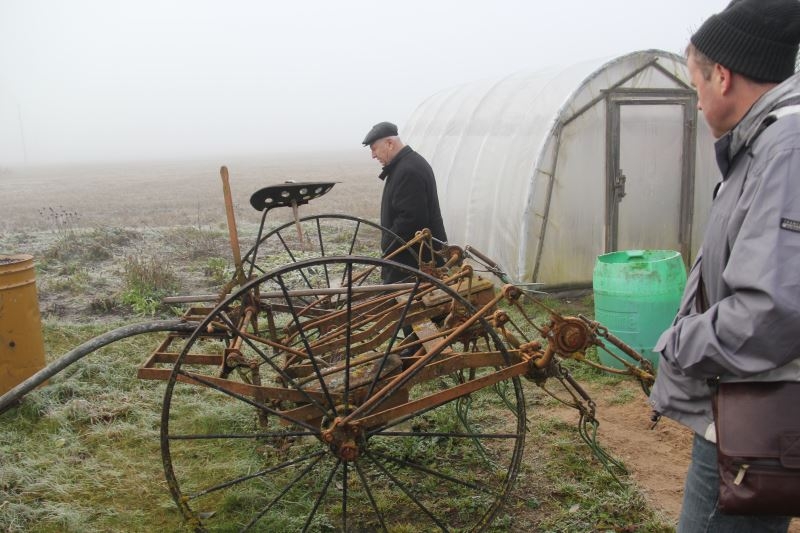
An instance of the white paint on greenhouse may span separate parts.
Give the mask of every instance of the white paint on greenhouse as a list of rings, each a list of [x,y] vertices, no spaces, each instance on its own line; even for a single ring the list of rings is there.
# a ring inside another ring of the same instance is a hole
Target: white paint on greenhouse
[[[401,135],[413,148],[425,156],[434,168],[448,237],[452,244],[472,245],[500,263],[514,281],[541,282],[550,287],[589,285],[597,255],[618,249],[676,249],[689,261],[695,256],[711,199],[711,192],[720,174],[713,159],[713,139],[698,112],[683,58],[666,52],[649,49],[609,60],[595,60],[558,68],[513,74],[499,80],[478,82],[445,90],[428,98],[417,108]],[[625,174],[624,197],[618,180]]]

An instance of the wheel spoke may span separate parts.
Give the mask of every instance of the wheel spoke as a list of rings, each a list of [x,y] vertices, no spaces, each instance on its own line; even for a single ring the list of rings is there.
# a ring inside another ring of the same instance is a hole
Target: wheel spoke
[[[211,439],[255,439],[278,438],[294,437],[313,436],[317,435],[318,431],[309,432],[295,431],[289,431],[285,432],[263,432],[248,434],[172,434],[167,437],[171,440],[188,440]]]
[[[348,250],[346,255],[353,255],[353,252],[359,231],[361,227],[361,220],[356,223],[355,229],[352,236]]]
[[[440,479],[465,487],[477,490],[495,496],[499,496],[500,492],[494,487],[489,487],[488,485],[480,483],[470,483],[434,470],[419,464],[410,461],[394,458],[378,452],[371,452],[375,456],[398,465],[431,475]]]
[[[286,485],[280,493],[279,493],[250,520],[241,531],[247,531],[261,519],[266,515],[266,513],[302,479],[307,476],[323,457],[323,453],[319,452],[315,460],[308,465],[289,482]]]
[[[381,376],[384,367],[388,359],[398,335],[402,328],[402,324],[406,321],[409,311],[414,300],[414,296],[417,292],[420,286],[421,280],[417,279],[414,287],[411,291],[401,313],[400,317],[390,339],[381,362],[380,369],[375,375],[369,388],[366,397],[368,398],[372,396],[378,381],[379,376]]]
[[[373,464],[377,466],[381,472],[389,478],[394,484],[398,488],[424,513],[443,531],[447,531],[447,528],[444,523],[435,516],[424,504],[420,502],[405,484],[396,477],[382,464],[373,457],[371,453],[366,456],[371,460]]]
[[[252,277],[254,269],[257,267],[256,261],[259,247],[262,241],[261,238],[263,231],[266,217],[270,209],[264,209],[262,215],[261,221],[259,227],[256,243],[252,250],[252,256],[249,258],[250,266],[247,276],[248,280]],[[259,268],[258,266],[260,272],[265,273]]]
[[[268,364],[285,382],[294,387],[299,392],[304,395],[309,402],[314,405],[322,412],[326,412],[327,408],[320,403],[302,387],[298,386],[295,382],[294,378],[290,376],[281,368],[249,338],[247,334],[238,329],[225,313],[221,313],[220,316],[223,320],[230,330],[234,331],[236,335],[242,338],[244,342],[260,356],[264,362]],[[263,408],[279,416],[285,416],[272,410],[268,407],[264,406]],[[328,396],[329,405],[333,405],[332,399]]]
[[[324,242],[320,218],[316,218],[314,222],[316,227],[321,258],[326,256],[325,244]],[[330,280],[330,276],[328,270],[328,266],[324,264],[323,268],[324,268],[326,283],[329,286],[331,286]]]
[[[280,417],[287,421],[307,428],[312,432],[317,432],[316,428],[297,419],[292,418],[281,412],[273,409],[261,403],[233,391],[220,386],[199,375],[188,373],[181,369],[176,369],[177,373],[193,381],[197,382],[217,391],[248,404],[258,409]]]
[[[347,507],[348,499],[348,482],[349,464],[346,462],[342,462],[342,492],[341,497],[342,519],[342,531],[348,531],[348,511]]]
[[[350,405],[350,388],[351,354],[351,341],[353,317],[352,308],[352,275],[353,267],[352,263],[347,263],[345,271],[347,277],[346,312],[345,353],[345,367],[344,388],[343,395],[345,408]],[[347,471],[345,465],[345,472]]]
[[[379,509],[371,490],[366,476],[360,463],[356,461],[355,466],[362,485],[367,495],[371,507],[380,524],[383,531],[388,531],[382,512]]]
[[[244,476],[238,477],[186,496],[190,499],[195,499],[219,490],[224,489],[245,481],[261,477],[266,475],[303,462],[309,459],[317,459],[305,470],[310,470],[324,455],[324,451],[318,451],[306,455],[271,467],[252,474],[248,474]]]
[[[342,460],[339,460],[334,467],[331,468],[328,476],[323,486],[320,490],[318,496],[302,530],[303,532],[308,531],[308,527],[310,526],[312,521],[315,516],[320,504],[327,494],[329,488],[334,476],[342,464]]]
[[[298,331],[309,360],[323,392],[332,410],[334,415],[336,415],[336,405],[332,398],[327,385],[321,374],[319,366],[299,317],[289,296],[287,288],[282,276],[278,274],[277,281],[281,290],[284,294],[288,303],[294,324],[298,327]]]

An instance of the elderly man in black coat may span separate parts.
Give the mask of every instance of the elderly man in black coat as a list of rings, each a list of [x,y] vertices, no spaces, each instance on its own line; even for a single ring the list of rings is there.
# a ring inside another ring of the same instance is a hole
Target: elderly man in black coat
[[[397,125],[387,122],[382,122],[375,125],[364,138],[363,145],[370,147],[372,157],[380,162],[383,168],[378,178],[385,180],[381,203],[380,224],[406,241],[412,239],[417,231],[428,228],[436,240],[445,243],[447,239],[438,199],[436,184],[432,168],[424,158],[409,146],[404,145],[398,135]],[[384,269],[382,275],[384,283],[396,283],[404,277],[395,269]],[[401,253],[392,260],[418,268],[416,255],[410,253]],[[388,255],[397,246],[390,235],[383,235],[381,245],[383,254]]]

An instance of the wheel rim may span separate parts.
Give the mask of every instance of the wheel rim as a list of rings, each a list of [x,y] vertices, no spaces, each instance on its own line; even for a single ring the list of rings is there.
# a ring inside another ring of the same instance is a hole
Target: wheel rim
[[[421,305],[422,296],[434,288],[469,314],[476,310],[444,283],[407,268],[414,280],[404,300],[394,298],[397,288],[370,289],[379,283],[381,266],[406,267],[376,259],[345,257],[303,261],[277,269],[249,283],[217,307],[186,342],[167,385],[162,414],[161,439],[165,472],[172,495],[187,520],[198,530],[289,531],[359,531],[480,530],[491,522],[507,497],[520,465],[525,434],[525,403],[517,377],[431,407],[431,397],[457,386],[468,386],[510,364],[509,354],[487,322],[479,318],[467,344],[455,343],[415,371],[380,403],[364,406],[415,359],[402,343],[401,323],[425,322],[442,309]],[[492,352],[492,365],[471,370],[434,371],[434,363],[470,355]],[[200,364],[213,345],[226,348],[242,365],[220,378],[217,367]],[[344,279],[340,293],[312,306],[309,286],[327,290],[330,286],[322,271]],[[272,304],[271,320],[266,310],[247,318],[255,293]],[[446,333],[427,338],[428,346],[439,344]],[[250,387],[253,383],[273,388],[266,392]]]
[[[259,276],[277,267],[304,260],[322,257],[356,255],[376,258],[381,256],[381,240],[384,236],[391,240],[393,246],[404,245],[404,240],[388,229],[368,220],[348,215],[334,214],[323,214],[299,218],[298,222],[290,221],[272,230],[258,240],[258,244],[250,248],[243,258],[245,273],[252,269],[252,274]],[[298,235],[298,225],[302,234],[302,240]]]

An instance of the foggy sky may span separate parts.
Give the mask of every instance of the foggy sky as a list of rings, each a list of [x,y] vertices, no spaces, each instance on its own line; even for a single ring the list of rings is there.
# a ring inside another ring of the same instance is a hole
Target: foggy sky
[[[723,10],[728,0],[611,0],[600,2],[594,0],[336,1],[70,0],[0,0],[0,166],[70,162],[163,159],[356,149],[373,123],[389,119],[403,126],[420,102],[442,89],[477,80],[504,76],[515,72],[656,48],[681,54],[692,32],[711,14]]]

